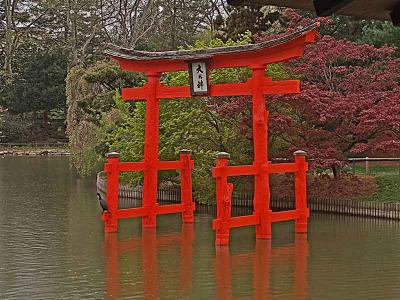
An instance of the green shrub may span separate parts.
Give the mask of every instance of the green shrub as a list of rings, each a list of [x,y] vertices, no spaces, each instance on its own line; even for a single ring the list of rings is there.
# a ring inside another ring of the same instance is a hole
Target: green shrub
[[[33,124],[33,120],[31,114],[14,114],[7,112],[5,112],[0,115],[0,133],[1,139],[0,139],[2,143],[7,142],[19,143],[26,142],[28,138],[32,128]]]

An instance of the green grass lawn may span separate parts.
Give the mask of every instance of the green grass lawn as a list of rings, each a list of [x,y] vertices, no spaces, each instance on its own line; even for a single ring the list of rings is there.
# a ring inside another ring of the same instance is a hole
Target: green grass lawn
[[[387,174],[388,175],[399,175],[399,166],[393,165],[371,165],[369,169],[369,175],[379,175],[379,176]],[[356,165],[356,175],[365,175],[365,166],[363,165]]]
[[[379,187],[378,191],[375,195],[368,199],[369,201],[390,202],[400,202],[400,176],[398,175],[379,175],[381,176],[376,176],[376,180]]]
[[[386,202],[400,202],[400,183],[399,166],[395,164],[389,165],[383,165],[375,164],[370,166],[370,170],[369,175],[375,177],[377,183],[379,188],[377,193],[371,197],[365,200],[373,201]],[[360,176],[365,175],[365,164],[361,165],[356,165],[356,175]]]

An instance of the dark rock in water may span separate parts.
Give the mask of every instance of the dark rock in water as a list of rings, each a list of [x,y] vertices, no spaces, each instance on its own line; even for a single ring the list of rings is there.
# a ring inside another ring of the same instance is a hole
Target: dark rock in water
[[[99,202],[99,204],[103,212],[106,211],[108,211],[107,206],[107,205],[106,201],[102,198],[100,193],[97,193],[97,197]]]

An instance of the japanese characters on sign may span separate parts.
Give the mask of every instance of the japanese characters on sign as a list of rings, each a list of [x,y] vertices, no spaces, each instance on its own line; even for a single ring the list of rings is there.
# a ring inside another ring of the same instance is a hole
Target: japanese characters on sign
[[[207,95],[209,94],[208,77],[207,61],[193,61],[189,63],[189,70],[190,78],[191,94],[192,96]]]

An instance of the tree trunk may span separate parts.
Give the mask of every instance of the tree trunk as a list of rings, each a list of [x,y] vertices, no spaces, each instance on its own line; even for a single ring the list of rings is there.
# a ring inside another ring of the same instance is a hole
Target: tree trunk
[[[13,29],[13,20],[12,16],[14,11],[15,3],[10,0],[4,0],[5,19],[6,23],[5,24],[5,33],[4,62],[3,69],[5,73],[7,82],[12,80],[12,60],[15,50],[16,43],[17,39],[16,34]]]
[[[77,1],[75,0],[67,0],[66,2],[67,6],[66,8],[67,22],[71,36],[69,38],[69,47],[72,54],[71,62],[71,66],[74,66],[79,64],[78,48],[78,42],[77,21]]]
[[[170,31],[171,33],[171,46],[170,44],[171,49],[176,49],[176,30],[177,32],[176,23],[176,15],[177,13],[176,0],[174,0],[172,10],[172,19]]]
[[[336,165],[332,165],[332,168],[331,166],[333,173],[335,179],[339,179],[341,175],[341,171],[339,166],[335,164]]]

